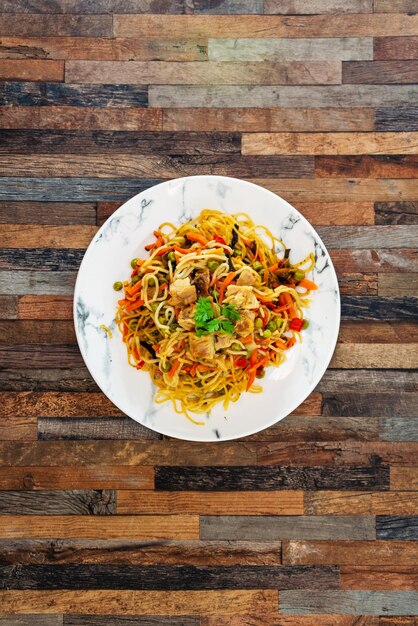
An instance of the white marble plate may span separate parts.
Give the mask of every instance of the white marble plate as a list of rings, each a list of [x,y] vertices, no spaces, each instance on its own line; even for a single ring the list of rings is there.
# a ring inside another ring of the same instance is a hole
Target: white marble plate
[[[336,345],[340,318],[340,302],[337,278],[330,258],[320,238],[305,218],[282,198],[257,185],[236,179],[217,176],[196,176],[177,179],[154,186],[130,199],[105,222],[87,249],[79,271],[75,289],[74,308],[75,327],[81,353],[94,380],[113,403],[131,418],[160,433],[182,439],[197,441],[227,440],[246,436],[269,427],[289,414],[311,393],[325,372]],[[147,372],[138,371],[128,365],[126,350],[114,321],[117,301],[121,296],[112,289],[116,280],[127,280],[130,275],[130,259],[144,256],[144,245],[153,241],[152,232],[166,219],[179,224],[197,215],[204,208],[218,209],[227,213],[247,212],[255,222],[266,226],[291,248],[290,261],[302,260],[311,250],[316,254],[316,267],[310,277],[319,285],[306,316],[311,325],[303,334],[303,342],[289,350],[286,363],[279,368],[267,368],[261,395],[246,393],[225,412],[220,406],[204,419],[205,426],[195,426],[185,416],[174,413],[171,404],[154,405],[152,382]],[[109,338],[101,325],[112,328],[114,338]]]

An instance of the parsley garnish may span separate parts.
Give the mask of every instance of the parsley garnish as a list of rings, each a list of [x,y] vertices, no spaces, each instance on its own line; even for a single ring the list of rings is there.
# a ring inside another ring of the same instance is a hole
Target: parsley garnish
[[[241,317],[235,307],[231,304],[222,305],[221,310],[221,317],[215,317],[215,315],[210,298],[206,297],[200,297],[196,303],[196,308],[194,317],[196,328],[196,333],[199,337],[205,334],[208,334],[216,332],[227,334],[233,334],[234,330],[234,323]]]

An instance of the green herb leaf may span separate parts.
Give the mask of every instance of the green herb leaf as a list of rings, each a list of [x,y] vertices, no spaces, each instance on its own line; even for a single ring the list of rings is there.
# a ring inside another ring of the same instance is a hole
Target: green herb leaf
[[[234,326],[231,321],[227,320],[219,320],[220,324],[219,325],[219,332],[227,334],[233,334],[234,330]]]
[[[211,302],[210,298],[206,297],[200,297],[196,303],[196,308],[194,318],[196,324],[204,324],[208,321],[214,319],[214,313]]]
[[[221,312],[222,316],[226,318],[231,322],[235,322],[239,320],[240,319],[240,315],[234,305],[230,304],[225,304],[227,305],[222,305]]]

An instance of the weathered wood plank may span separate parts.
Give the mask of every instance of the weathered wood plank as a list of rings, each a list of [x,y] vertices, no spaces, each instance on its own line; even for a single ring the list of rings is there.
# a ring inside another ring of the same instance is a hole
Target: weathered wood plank
[[[418,340],[418,325],[416,322],[400,321],[369,322],[355,321],[347,321],[343,320],[340,327],[339,340],[340,343],[381,343],[385,344],[396,343],[416,343]],[[414,391],[414,387],[405,390]],[[399,372],[400,377],[404,375],[400,370]],[[384,376],[387,374],[380,372]]]
[[[205,566],[157,566],[115,565],[111,564],[99,565],[58,564],[53,566],[47,565],[23,565],[18,568],[12,565],[0,566],[1,576],[0,589],[82,589],[183,590],[258,589],[299,589],[303,588],[316,589],[322,588],[333,589],[338,588],[339,571],[337,567],[327,566],[234,566],[223,567]]]
[[[87,177],[112,178],[116,176],[132,178],[153,176],[156,171],[164,178],[204,174],[227,176],[253,177],[267,175],[283,178],[294,176],[314,178],[314,161],[312,156],[243,156],[232,154],[189,156],[129,156],[123,154],[97,155],[66,155],[65,161],[60,154],[48,155],[40,155],[35,158],[27,155],[8,155],[0,156],[0,167],[3,174],[8,176],[63,177]],[[45,248],[49,245],[48,236],[52,236],[52,242],[59,238],[54,229],[64,234],[63,245],[65,241],[65,230],[73,227],[42,227],[46,239]],[[76,244],[73,244],[70,236],[65,247],[78,247],[83,240],[83,227],[79,226],[80,238],[74,235]],[[84,227],[86,233],[92,227]],[[20,236],[24,237],[25,232]]]
[[[385,15],[362,15],[360,20],[357,15],[331,15],[297,16],[247,16],[243,15],[231,17],[227,16],[186,16],[142,15],[115,15],[113,34],[117,37],[129,37],[165,39],[181,38],[186,31],[189,38],[209,37],[214,38],[250,38],[255,34],[263,38],[280,37],[288,38],[295,37],[321,37],[325,35],[330,38],[341,37],[372,37],[398,35],[400,31],[405,35],[418,35],[418,21],[415,16],[393,14],[389,21]]]
[[[3,515],[1,518],[0,537],[4,539],[34,538],[41,539],[55,538],[116,539],[138,539],[145,538],[178,539],[199,539],[199,516],[184,515],[166,516],[118,516],[108,515],[104,516],[84,515],[54,515],[50,516],[40,515]]]
[[[135,85],[128,86],[122,85],[79,85],[59,83],[13,82],[5,82],[0,85],[0,105],[47,106],[108,107],[142,107],[148,105],[148,90],[147,86]],[[144,117],[152,120],[155,115],[158,123],[160,116],[159,111],[149,113]]]
[[[246,438],[247,441],[327,441],[339,441],[347,439],[362,440],[372,440],[378,438],[378,428],[379,424],[377,418],[353,417],[315,417],[289,416],[276,425]],[[341,391],[341,382],[338,390]]]
[[[396,348],[390,344],[338,344],[329,367],[336,369],[406,369],[418,367],[418,361],[417,348],[416,344],[396,344]]]
[[[418,467],[397,467],[395,466],[390,469],[390,479],[391,489],[396,490],[403,490],[407,491],[412,490],[418,490]]]
[[[350,13],[369,13],[373,11],[373,5],[371,0],[279,0],[264,0],[264,13],[269,14],[327,14]]]
[[[183,464],[189,466],[213,465],[224,465],[230,463],[237,467],[249,465],[256,462],[256,456],[255,452],[248,443],[220,443],[211,448],[204,444],[176,441],[150,441],[146,442],[130,441],[50,441],[39,441],[22,444],[18,442],[0,442],[0,464],[14,466],[55,466],[113,466],[168,465]],[[367,470],[360,468],[359,472],[367,476]],[[372,470],[369,479],[376,472]],[[348,481],[355,476],[348,475]]]
[[[86,224],[92,225],[96,223],[96,207],[94,203],[83,203],[25,202],[0,202],[0,223],[39,224],[73,224],[83,225]],[[2,114],[0,110],[0,125],[2,118]],[[33,110],[27,108],[28,112],[32,111],[33,116]]]
[[[142,591],[120,590],[112,592],[108,590],[86,591],[12,591],[0,591],[0,600],[3,610],[10,614],[16,614],[33,612],[91,614],[147,615],[151,613],[157,615],[182,615],[192,611],[197,614],[222,615],[273,612],[278,612],[278,592],[273,590],[247,591],[236,590],[206,591],[190,591],[186,594],[182,591]]]
[[[418,516],[412,517],[407,517],[395,516],[378,516],[376,519],[376,534],[378,539],[395,540],[418,540]]]
[[[36,417],[24,417],[12,415],[7,415],[2,417],[0,424],[0,440],[20,440],[24,441],[37,439],[37,422]]]
[[[335,249],[329,251],[337,273],[341,273],[348,272],[352,273],[371,272],[383,273],[402,272],[412,272],[416,271],[416,263],[418,259],[418,254],[413,250],[404,249],[402,250],[379,249],[371,248],[372,249],[352,250],[341,250]]]
[[[418,158],[415,156],[396,156],[323,156],[315,157],[315,175],[321,177],[358,177],[381,178],[416,178],[418,173]]]
[[[127,417],[121,417],[99,418],[95,417],[89,418],[48,418],[40,417],[38,420],[38,439],[43,440],[157,440],[162,438],[162,436]]]
[[[26,240],[31,247],[6,247],[0,250],[0,270],[16,270],[37,271],[41,270],[56,271],[73,271],[78,270],[86,248],[78,244],[84,239],[88,242],[88,233],[83,232],[82,227],[73,226],[69,234],[72,239],[73,248],[63,248],[55,247],[51,248],[35,247],[36,245],[43,246],[42,233],[44,228],[50,239],[49,243],[53,243],[56,246],[67,245],[65,237],[65,227],[57,226],[52,227],[42,226],[24,225],[21,234],[16,237],[23,245]],[[13,233],[14,229],[18,230],[21,225],[15,225],[12,229],[10,224],[4,227],[5,235],[5,243],[13,246],[14,242]],[[97,227],[88,226],[93,234],[97,231]],[[81,231],[78,238],[78,227]],[[2,230],[2,225],[0,225],[0,233]]]
[[[265,39],[261,38],[237,39],[209,39],[208,46],[208,56],[210,61],[235,61],[239,62],[248,61],[296,61],[307,60],[311,61],[318,60],[329,61],[330,59],[347,61],[352,60],[373,60],[373,40],[369,38],[347,38],[283,39]]]
[[[375,223],[380,225],[389,224],[418,224],[418,202],[377,202],[375,205]]]
[[[239,83],[245,85],[314,85],[337,85],[341,84],[341,62],[331,60],[319,61],[249,62],[236,63],[209,61],[205,63],[199,62],[179,62],[173,63],[161,61],[144,62],[140,61],[73,61],[66,61],[65,78],[67,83],[112,84],[143,84],[158,85],[162,84],[173,85],[196,85],[204,84],[235,85]]]
[[[27,14],[24,20],[20,15],[6,14],[2,15],[0,31],[1,35],[26,37],[37,36],[78,36],[101,37],[112,37],[112,17],[109,15],[88,16],[84,15],[47,15]]]
[[[48,60],[27,60],[20,59],[14,60],[4,59],[0,59],[0,79],[5,80],[42,81],[59,82],[64,80],[64,64],[62,61]]]
[[[416,3],[412,0],[374,0],[374,12],[379,13],[393,13],[402,12],[411,14],[416,12]]]
[[[245,541],[253,541],[259,539],[264,541],[294,539],[316,539],[320,540],[355,539],[370,540],[375,538],[374,519],[366,516],[360,517],[347,516],[343,517],[320,516],[312,517],[288,517],[282,516],[278,517],[260,516],[224,516],[220,517],[209,516],[201,518],[201,538],[206,540]]]
[[[140,616],[130,617],[123,615],[64,615],[64,626],[109,626],[110,624],[113,626],[200,626],[200,620],[199,616],[157,616]]]
[[[104,394],[100,393],[70,393],[48,392],[26,392],[18,393],[2,392],[0,395],[0,416],[2,417],[12,413],[16,413],[23,417],[28,416],[39,415],[45,417],[75,417],[120,416],[124,414],[112,404]]]
[[[418,273],[413,274],[383,274],[378,277],[378,287],[379,295],[386,296],[403,296],[407,294],[414,296],[418,296]]]
[[[362,297],[352,296],[342,296],[342,317],[350,319],[392,320],[405,319],[415,320],[417,311],[418,301],[416,297],[401,297],[397,298],[373,297],[366,296]]]
[[[23,366],[16,369],[5,368],[0,370],[0,386],[3,391],[59,391],[66,392],[70,391],[83,392],[98,392],[99,389],[85,366],[68,368],[43,368],[27,369],[28,364],[24,362]]]
[[[97,205],[97,225],[100,226],[120,207],[120,203],[116,202],[98,202]]]
[[[342,67],[342,84],[413,84],[417,82],[418,78],[418,61],[413,60],[391,61],[351,61],[343,62]]]
[[[339,286],[341,295],[353,295],[357,296],[364,295],[366,296],[377,295],[377,288],[378,274],[361,274],[357,273],[355,274],[343,274],[338,277]]]
[[[0,336],[7,337],[8,344],[33,344],[37,343],[52,344],[75,344],[76,342],[74,327],[72,323],[68,321],[44,320],[40,321],[30,320],[9,320],[5,321],[0,321]]]
[[[416,59],[418,54],[418,37],[394,37],[374,38],[374,60],[386,60],[399,59],[403,60],[412,59]]]
[[[276,541],[237,541],[231,542],[195,540],[191,541],[149,540],[82,540],[43,540],[23,539],[21,540],[0,540],[2,562],[7,564],[44,564],[69,563],[90,564],[111,563],[115,564],[150,565],[276,565],[280,564],[281,543]]]
[[[231,619],[220,616],[212,617],[201,617],[201,626],[380,626],[379,617],[371,616],[362,616],[359,621],[358,616],[342,615],[331,614],[325,615],[301,615],[266,614],[262,615],[252,615],[236,616]],[[411,622],[395,622],[385,623],[385,626],[416,626]],[[79,626],[90,626],[84,623]]]
[[[396,416],[396,411],[394,415],[389,415],[381,418],[380,422],[381,438],[390,441],[418,441],[418,420],[411,419],[410,417],[406,417],[408,411],[405,411],[405,416]]]
[[[322,591],[316,594],[308,594],[304,591],[283,591],[280,595],[280,605],[282,613],[297,614],[301,612],[314,614],[319,613],[336,613],[363,615],[364,613],[374,615],[410,615],[418,612],[418,591],[353,591],[349,590],[333,591]]]
[[[418,235],[418,228],[410,225],[370,226],[365,225],[359,226],[333,226],[319,226],[317,230],[327,247],[331,249],[345,248],[368,249],[372,246],[375,247],[388,249],[395,248],[415,248]]]
[[[30,319],[43,320],[41,319],[69,320],[73,320],[72,308],[73,300],[72,296],[38,295],[24,295],[18,299],[18,315],[19,319]]]
[[[32,295],[72,296],[76,278],[76,272],[65,271],[55,272],[34,271],[28,272],[22,271],[18,272],[14,271],[6,271],[0,270],[0,294],[25,295],[29,294]]]
[[[412,515],[417,514],[418,508],[418,494],[399,491],[395,491],[380,493],[375,492],[363,493],[357,492],[327,491],[320,491],[314,492],[313,491],[305,493],[305,514],[310,515]]]
[[[242,154],[248,155],[299,154],[326,155],[338,155],[347,154],[351,155],[364,154],[416,154],[418,150],[418,133],[383,133],[256,133],[242,134]]]
[[[418,87],[405,85],[349,85],[327,86],[283,86],[279,87],[269,86],[197,86],[187,85],[183,86],[155,85],[149,87],[149,103],[151,107],[174,108],[190,108],[210,106],[216,108],[270,108],[279,106],[283,108],[299,108],[303,102],[309,102],[312,108],[348,107],[368,107],[381,106],[383,101],[387,107],[411,106],[415,104],[418,94]],[[15,100],[6,98],[3,103],[20,103]]]
[[[199,40],[191,41],[183,37],[178,40],[153,40],[128,38],[114,39],[95,37],[30,37],[8,37],[2,37],[0,44],[0,58],[27,59],[82,60],[123,61],[135,60],[146,61],[202,61],[207,59],[207,40],[203,38]],[[374,58],[370,56],[354,56],[355,59],[361,59]],[[83,9],[87,6],[84,2]],[[361,46],[365,48],[366,43]]]
[[[63,616],[57,615],[23,615],[19,617],[0,617],[0,625],[3,626],[63,626]]]
[[[369,393],[374,392],[379,385],[383,388],[389,388],[394,392],[401,392],[418,391],[418,373],[412,371],[392,370],[371,370],[358,369],[354,370],[327,370],[316,389],[324,393],[336,393],[342,391],[346,392]],[[367,429],[369,424],[369,420],[362,426]],[[341,426],[344,427],[345,421],[340,419]],[[286,422],[280,422],[285,426]]]
[[[418,108],[414,107],[406,107],[402,106],[401,108],[383,107],[376,107],[376,131],[414,131],[418,130],[418,125],[417,114]]]
[[[180,493],[164,492],[122,491],[118,493],[118,501],[117,510],[118,514],[174,514],[227,515],[232,509],[236,515],[303,515],[303,491],[253,492],[245,492],[241,493],[231,492],[221,493],[217,492],[211,493],[185,492]]]
[[[328,108],[324,109],[318,108],[307,109],[295,108],[291,110],[284,108],[230,108],[220,109],[204,108],[183,108],[163,109],[163,131],[227,131],[231,132],[278,131],[312,131],[369,131],[374,129],[374,114],[372,109],[358,107],[354,109]]]
[[[152,467],[145,466],[139,467],[127,467],[121,466],[117,467],[103,466],[71,467],[62,466],[58,467],[0,467],[0,490],[70,490],[75,488],[88,490],[93,489],[99,490],[126,489],[153,489],[154,483],[154,471]]]
[[[388,489],[389,471],[386,466],[362,467],[288,467],[281,465],[268,465],[267,450],[271,450],[275,444],[259,444],[258,459],[264,466],[248,466],[244,469],[237,467],[201,467],[197,468],[177,467],[155,467],[155,481],[156,489],[164,491],[230,491],[234,490],[251,491],[255,490],[260,491],[282,489],[359,489],[366,490],[372,488],[380,490]],[[292,446],[281,444],[286,450],[290,450]]]
[[[395,396],[391,393],[384,393],[360,394],[343,392],[333,395],[325,394],[323,398],[323,415],[341,416],[368,416],[397,417],[401,416],[418,417],[418,394],[413,393],[399,394]],[[418,433],[418,419],[417,424],[414,431]]]
[[[17,315],[17,311],[18,301],[16,297],[7,295],[2,295],[0,298],[0,319],[16,319]]]
[[[68,225],[64,226],[58,225],[15,224],[0,224],[0,235],[2,248],[39,248],[41,245],[45,248],[86,248],[97,231],[97,227],[92,225]]]
[[[90,491],[75,490],[71,491],[44,491],[40,492],[30,491],[0,491],[0,515],[58,515],[62,516],[75,515],[110,515],[116,513],[116,495],[114,491]]]
[[[370,567],[362,567],[342,566],[340,569],[340,585],[342,589],[371,590],[398,590],[402,591],[411,590],[416,590],[418,585],[418,576],[415,559],[414,565],[408,566],[391,565],[383,568],[380,564]],[[397,556],[393,554],[392,563],[399,563]]]
[[[389,541],[327,541],[294,541],[285,541],[282,546],[282,560],[284,564],[305,565],[347,565],[356,566],[360,565],[367,566],[379,565],[383,566],[400,565],[415,565],[418,557],[418,544],[413,542]]]

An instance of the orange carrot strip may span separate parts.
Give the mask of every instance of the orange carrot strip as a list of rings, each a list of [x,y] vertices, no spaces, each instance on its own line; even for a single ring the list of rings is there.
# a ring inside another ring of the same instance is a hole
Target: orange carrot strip
[[[196,362],[195,361],[191,367],[190,372],[190,373],[192,377],[194,377],[196,376],[197,366],[198,368],[198,363]]]
[[[286,348],[287,349],[291,348],[296,342],[296,339],[292,337],[287,341]]]
[[[226,288],[231,282],[235,276],[235,272],[229,272],[223,282],[220,288],[219,295],[219,302],[222,302]]]
[[[305,278],[299,282],[298,285],[309,290],[316,290],[319,288],[318,287],[314,282],[309,280]]]
[[[249,391],[254,382],[256,374],[256,369],[252,369],[250,372],[249,378],[247,384],[246,391]]]
[[[244,345],[250,343],[251,343],[252,339],[252,335],[251,334],[241,339],[241,341]]]
[[[272,272],[273,272],[278,269],[279,265],[278,263],[275,264],[269,267],[269,271]]]
[[[172,248],[164,247],[160,249],[159,249],[156,254],[155,256],[157,257],[161,256],[171,249]]]
[[[264,269],[264,274],[263,279],[264,277],[264,281],[267,285],[268,281],[268,275],[269,273],[267,269]]]
[[[275,342],[275,343],[278,348],[285,349],[287,348],[287,343],[280,339],[277,339]]]
[[[258,250],[258,255],[261,262],[264,263],[265,261],[264,253],[262,251],[260,247]]]
[[[134,295],[140,291],[142,285],[142,281],[140,279],[136,284],[131,287],[127,287],[126,286],[125,291],[129,296],[133,296]]]
[[[151,251],[155,246],[155,243],[151,243],[153,244],[149,244],[145,246],[144,245],[144,249],[147,251]]]
[[[129,312],[134,310],[140,307],[144,304],[144,300],[140,299],[137,299],[137,300],[131,303],[127,306],[125,308],[126,311]]]
[[[180,361],[175,361],[168,373],[168,376],[172,378],[175,374],[180,365]]]
[[[186,232],[186,237],[191,241],[197,242],[202,244],[203,246],[207,244],[208,242],[204,237],[197,233],[189,232],[187,234]]]
[[[195,251],[190,248],[188,249],[182,248],[176,245],[171,248],[171,249],[176,251],[181,254],[190,254],[188,253]]]
[[[289,314],[292,318],[296,316],[295,313],[293,304],[293,300],[289,293],[285,292],[279,295],[279,304],[283,306],[285,305],[288,306]]]

